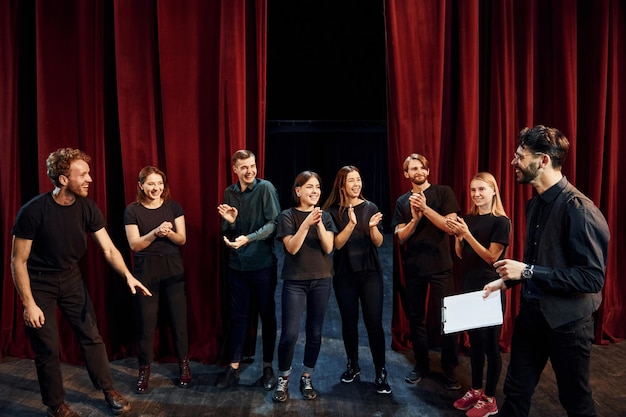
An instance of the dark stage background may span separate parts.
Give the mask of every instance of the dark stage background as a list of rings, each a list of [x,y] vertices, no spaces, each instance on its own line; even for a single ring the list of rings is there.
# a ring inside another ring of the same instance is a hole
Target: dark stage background
[[[524,203],[533,195],[530,187],[516,185],[510,163],[520,128],[542,123],[560,128],[573,143],[564,174],[599,206],[607,218],[612,235],[603,304],[596,317],[596,342],[606,343],[624,338],[626,326],[624,266],[624,203],[619,197],[625,172],[621,139],[626,117],[620,104],[626,97],[624,42],[626,38],[626,4],[618,0],[579,1],[537,0],[361,0],[302,2],[283,0],[60,0],[54,1],[0,0],[0,221],[3,276],[0,298],[0,356],[32,357],[22,322],[22,307],[14,291],[10,272],[11,228],[18,208],[36,194],[52,189],[43,165],[50,151],[65,146],[80,147],[92,156],[93,184],[90,195],[104,211],[111,236],[130,261],[123,226],[123,208],[134,199],[136,175],[142,166],[155,163],[167,173],[173,197],[185,207],[189,238],[183,250],[187,275],[192,359],[207,363],[218,362],[227,336],[228,318],[217,205],[221,202],[224,188],[233,181],[229,156],[237,149],[250,148],[258,155],[259,176],[272,180],[280,191],[282,208],[288,208],[291,183],[299,171],[310,168],[322,174],[324,190],[328,190],[337,170],[344,164],[356,164],[364,174],[364,194],[382,209],[388,230],[395,199],[408,188],[400,167],[406,155],[419,151],[432,162],[431,181],[452,186],[464,210],[469,207],[467,180],[479,170],[492,171],[500,185],[505,207],[514,224],[510,255],[520,259],[524,240]],[[92,242],[82,265],[111,358],[134,356],[131,296]],[[400,351],[408,347],[408,328],[401,305],[402,271],[394,267],[392,347]],[[511,291],[500,345],[507,350],[520,295]],[[82,361],[71,330],[63,323],[62,359],[73,364]],[[157,331],[157,359],[172,360],[166,320]],[[399,265],[396,246],[393,265]]]

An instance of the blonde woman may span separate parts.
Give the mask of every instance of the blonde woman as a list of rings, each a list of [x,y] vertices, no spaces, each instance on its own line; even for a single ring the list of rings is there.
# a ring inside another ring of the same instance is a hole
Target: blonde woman
[[[487,172],[479,172],[470,181],[471,210],[464,218],[447,218],[446,222],[450,230],[455,236],[455,251],[461,262],[463,272],[462,287],[463,292],[482,290],[486,284],[499,277],[492,264],[502,258],[509,243],[511,225],[502,204],[497,183],[493,175]],[[472,386],[465,395],[453,403],[456,409],[467,410],[467,417],[481,417],[496,414],[498,410],[494,397],[502,366],[499,345],[501,325],[468,331],[470,342],[470,353],[472,380]],[[483,366],[487,357],[486,383],[483,390]],[[502,299],[504,309],[504,296]]]

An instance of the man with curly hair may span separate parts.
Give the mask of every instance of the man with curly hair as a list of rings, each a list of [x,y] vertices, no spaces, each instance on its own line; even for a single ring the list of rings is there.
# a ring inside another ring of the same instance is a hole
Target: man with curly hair
[[[58,329],[56,319],[57,306],[71,325],[79,341],[89,375],[94,385],[103,390],[106,403],[116,415],[124,413],[132,406],[114,387],[105,346],[97,327],[94,309],[85,287],[78,264],[87,249],[87,232],[91,233],[95,241],[101,248],[108,263],[123,277],[134,295],[138,289],[145,295],[152,294],[130,273],[120,252],[114,245],[105,227],[104,216],[94,201],[87,197],[92,180],[88,163],[91,157],[78,149],[62,148],[50,154],[46,162],[48,175],[54,186],[53,190],[34,197],[19,210],[12,231],[12,246],[11,269],[15,287],[24,307],[23,318],[33,351],[43,403],[48,406],[47,417],[75,417],[79,415],[66,404],[60,365]]]

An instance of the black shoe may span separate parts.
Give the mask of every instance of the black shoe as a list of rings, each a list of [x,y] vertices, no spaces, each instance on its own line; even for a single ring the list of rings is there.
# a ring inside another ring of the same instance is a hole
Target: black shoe
[[[107,404],[112,410],[115,415],[118,415],[128,411],[131,407],[131,404],[126,400],[122,394],[117,391],[113,389],[103,390],[105,396],[105,400]]]
[[[357,362],[353,362],[350,360],[348,360],[347,365],[346,371],[341,375],[341,382],[346,383],[352,383],[357,377],[359,375],[361,371],[359,366]]]
[[[225,389],[230,387],[239,382],[239,369],[236,369],[229,365],[228,367],[218,380],[217,385],[218,389]]]
[[[381,394],[391,394],[391,389],[387,381],[387,373],[384,367],[379,370],[377,370],[376,375],[375,383],[376,387],[376,391]]]
[[[457,390],[461,389],[461,385],[460,383],[453,372],[444,372],[444,387],[448,390]]]
[[[80,417],[80,415],[72,410],[67,404],[63,403],[60,406],[52,408],[52,407],[48,408],[47,413],[47,417]]]
[[[281,376],[279,376],[278,379],[275,391],[272,397],[273,401],[278,402],[285,402],[288,398],[288,387],[289,379]]]
[[[416,367],[404,378],[406,382],[411,384],[415,384],[419,383],[422,379],[424,375],[425,374]]]
[[[264,388],[265,390],[270,391],[274,389],[276,385],[277,381],[274,375],[273,370],[271,366],[267,366],[263,368],[263,374],[261,378],[261,384]]]

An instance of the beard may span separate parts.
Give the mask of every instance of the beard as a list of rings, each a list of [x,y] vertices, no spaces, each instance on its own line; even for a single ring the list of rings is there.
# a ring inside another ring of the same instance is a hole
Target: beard
[[[517,182],[521,184],[530,184],[539,174],[539,169],[537,163],[530,163],[528,167],[524,169],[519,167],[518,168],[521,174],[522,175],[516,178]]]
[[[417,178],[413,177],[411,178],[411,182],[416,185],[421,186],[428,180],[428,176],[422,176],[424,177]]]
[[[79,185],[75,184],[69,184],[66,190],[68,193],[74,195],[76,198],[81,197],[87,197],[88,195],[88,189],[86,189]]]

